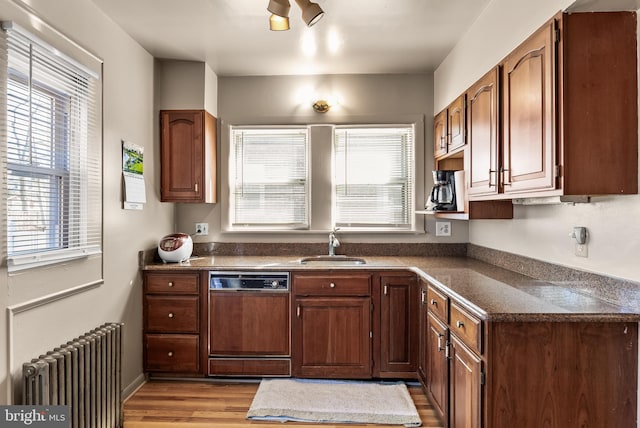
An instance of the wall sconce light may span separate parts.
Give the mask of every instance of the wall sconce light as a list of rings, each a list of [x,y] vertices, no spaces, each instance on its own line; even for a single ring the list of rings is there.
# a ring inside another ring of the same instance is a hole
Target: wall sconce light
[[[270,30],[277,31],[289,30],[289,17],[290,5],[289,0],[270,0],[267,9],[272,14],[269,19],[270,26]],[[306,25],[310,27],[319,21],[323,17],[324,12],[317,3],[314,3],[309,0],[295,0],[302,12],[302,18],[306,24]]]
[[[329,111],[331,107],[331,106],[327,100],[318,100],[314,102],[313,106],[312,106],[315,112],[320,113],[325,113]]]

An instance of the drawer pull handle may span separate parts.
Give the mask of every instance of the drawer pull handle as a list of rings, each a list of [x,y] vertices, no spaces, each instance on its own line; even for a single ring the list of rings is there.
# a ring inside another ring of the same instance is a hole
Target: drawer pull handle
[[[438,350],[439,352],[444,350],[444,349],[441,342],[442,338],[445,335],[438,333]]]
[[[335,282],[334,284],[333,282],[329,284],[330,288],[335,288],[336,284],[335,286]]]
[[[169,356],[167,357],[173,357],[173,352],[171,351],[169,351],[167,355]]]
[[[421,304],[425,304],[426,302],[426,293],[424,289],[422,290],[421,291]]]
[[[169,282],[168,285],[169,287],[173,287],[174,285],[174,283],[173,282]]]
[[[384,287],[384,295],[387,295],[388,293],[388,287],[386,284]]]
[[[437,303],[435,299],[431,299],[430,304],[434,306],[437,306]]]
[[[169,318],[174,318],[174,314],[170,312],[168,315]]]
[[[462,328],[464,327],[464,323],[462,321],[458,320],[456,323],[456,327],[458,328]]]

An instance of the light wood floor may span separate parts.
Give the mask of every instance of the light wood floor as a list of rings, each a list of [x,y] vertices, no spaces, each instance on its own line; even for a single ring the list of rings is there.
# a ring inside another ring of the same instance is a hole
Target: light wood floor
[[[289,422],[285,424],[277,422],[248,421],[245,417],[258,387],[258,383],[235,383],[171,381],[150,381],[144,385],[124,403],[124,428],[153,428],[184,427],[188,428],[207,427],[235,427],[251,425],[258,425],[265,428],[286,428],[315,426],[314,424]],[[422,421],[422,426],[428,428],[442,428],[429,402],[419,386],[409,386],[409,390]],[[339,425],[321,424],[322,428],[368,426],[351,424],[347,425]],[[379,428],[387,425],[374,425]]]

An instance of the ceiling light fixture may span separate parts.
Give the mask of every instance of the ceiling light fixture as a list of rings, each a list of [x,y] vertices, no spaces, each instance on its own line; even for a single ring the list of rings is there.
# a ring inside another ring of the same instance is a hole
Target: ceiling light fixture
[[[295,0],[298,5],[302,11],[302,18],[308,27],[310,27],[316,23],[324,16],[324,12],[317,3],[314,3],[309,0]]]
[[[275,31],[280,31],[289,30],[289,20],[288,16],[290,9],[290,5],[289,0],[270,0],[268,5],[267,10],[272,13],[269,19],[270,30]]]
[[[290,4],[289,0],[269,0],[267,10],[273,14],[269,17],[270,30],[277,31],[289,30],[289,18]],[[295,0],[302,12],[302,18],[308,27],[310,27],[319,21],[324,16],[324,12],[317,3],[314,3],[309,0]]]

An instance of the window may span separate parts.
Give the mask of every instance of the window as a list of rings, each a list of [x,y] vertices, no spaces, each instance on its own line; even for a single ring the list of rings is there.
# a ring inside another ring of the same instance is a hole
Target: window
[[[413,126],[379,127],[336,127],[334,141],[334,169],[335,173],[333,201],[334,207],[333,217],[335,226],[342,228],[374,229],[413,229],[413,216],[414,137]]]
[[[7,142],[5,159],[6,165],[7,254],[10,268],[16,269],[79,257],[100,252],[102,199],[101,190],[101,143],[99,85],[98,75],[23,31],[3,23],[6,54],[5,76],[6,92],[6,128]]]
[[[230,193],[230,221],[232,229],[261,229],[280,230],[305,229],[309,227],[309,205],[308,128],[231,128]]]

